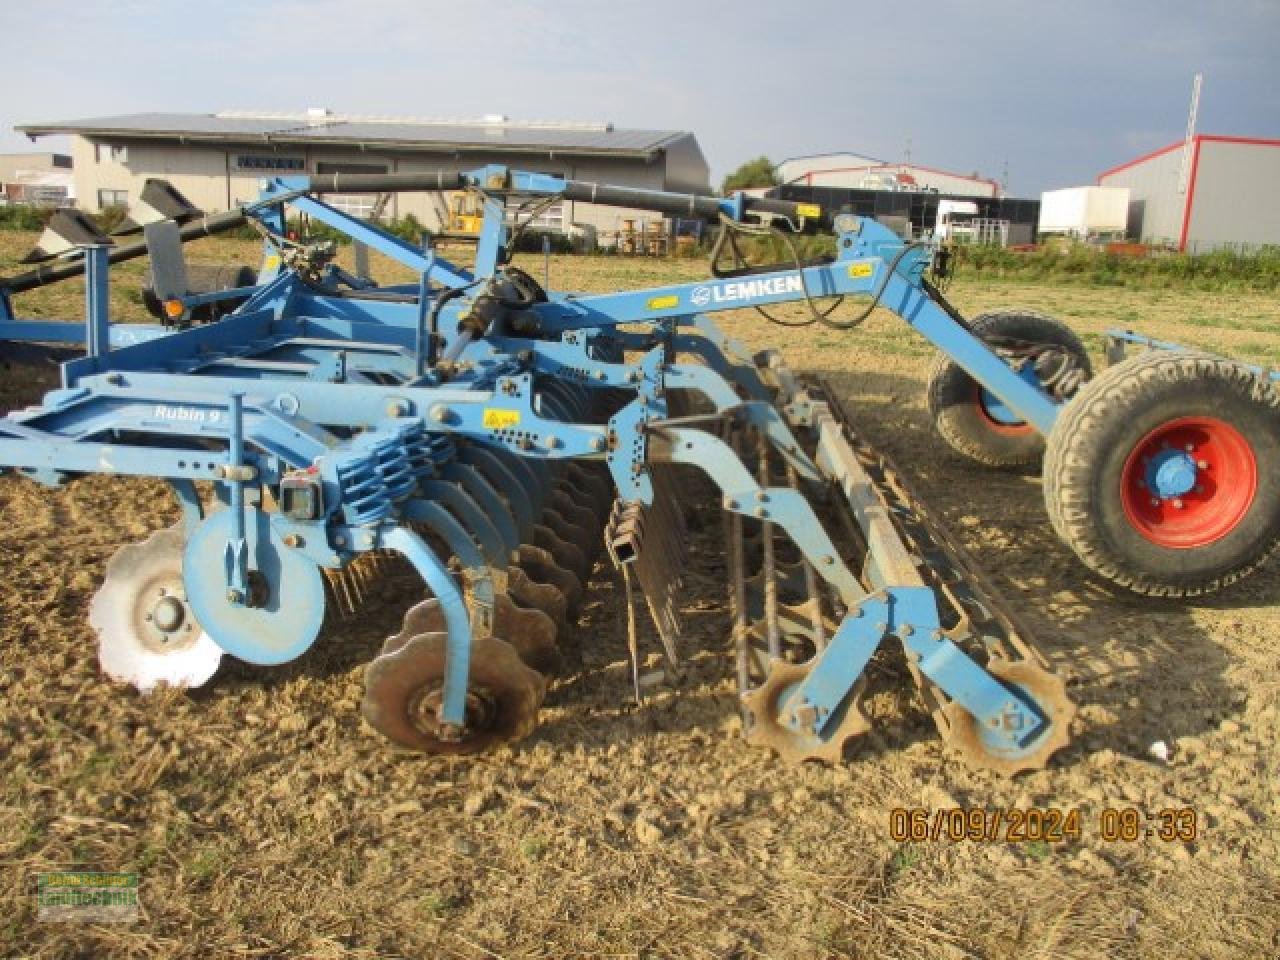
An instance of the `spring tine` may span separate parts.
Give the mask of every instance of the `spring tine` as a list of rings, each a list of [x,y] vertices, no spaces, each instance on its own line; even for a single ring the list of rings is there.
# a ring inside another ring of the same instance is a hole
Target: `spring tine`
[[[678,539],[670,529],[676,514],[669,498],[656,496],[653,506],[645,506],[637,502],[615,502],[606,530],[606,545],[614,567],[635,567],[635,576],[660,639],[668,668],[673,672],[677,669],[678,657],[677,642],[681,633],[677,596],[680,580],[679,562],[673,562]]]
[[[355,597],[355,606],[352,611],[364,605],[365,591],[364,572],[358,559],[349,565],[346,569],[352,592]]]
[[[342,620],[350,619],[353,614],[350,598],[345,595],[344,586],[341,579],[342,570],[325,569],[325,583],[328,597],[332,602]]]
[[[628,651],[631,663],[631,668],[634,698],[637,704],[641,704],[643,700],[639,677],[639,650],[637,620],[635,613],[634,592],[628,563],[621,566],[624,588],[624,601],[626,609]]]
[[[728,551],[728,601],[732,619],[731,638],[735,652],[738,693],[744,694],[751,688],[749,638],[746,620],[746,589],[744,567],[745,563],[742,522],[742,515],[736,512],[722,509],[723,524]],[[722,439],[736,450],[737,444],[732,424],[725,423]],[[745,723],[749,715],[744,708],[740,710]]]
[[[827,646],[827,640],[820,595],[815,571],[807,559],[802,558],[801,562],[808,605],[811,613],[812,627],[812,634],[816,650],[820,652]],[[788,484],[794,489],[799,489],[798,477],[794,467],[788,464],[786,469]]]
[[[767,520],[761,522],[763,541],[762,573],[763,577],[766,639],[770,660],[781,659],[781,647],[778,616],[777,584],[775,566],[773,524]],[[761,487],[768,487],[770,482],[768,441],[762,433],[759,438],[759,480]]]
[[[356,602],[352,594],[351,585],[349,579],[349,568],[345,567],[335,571],[335,578],[341,589],[347,616],[351,616],[355,614],[357,607]]]

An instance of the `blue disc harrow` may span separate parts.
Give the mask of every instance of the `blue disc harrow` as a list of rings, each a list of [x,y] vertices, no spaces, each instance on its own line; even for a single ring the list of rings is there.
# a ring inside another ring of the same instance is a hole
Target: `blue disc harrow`
[[[614,187],[489,166],[465,173],[285,177],[264,181],[258,202],[206,218],[163,183],[148,188],[166,202],[131,215],[144,239],[115,244],[85,219],[60,213],[37,249],[47,261],[0,285],[0,341],[84,344],[84,353],[62,365],[62,384],[38,405],[0,418],[0,466],[54,487],[91,473],[166,479],[183,512],[181,525],[119,551],[90,610],[105,673],[140,689],[207,682],[224,655],[267,666],[299,658],[320,638],[327,617],[356,611],[393,553],[410,563],[424,591],[366,673],[365,718],[397,744],[433,753],[466,753],[528,735],[598,560],[612,561],[628,603],[633,664],[648,620],[674,675],[682,652],[679,592],[690,497],[717,505],[723,520],[732,647],[747,737],[791,760],[839,760],[848,742],[870,726],[861,704],[873,655],[897,648],[945,739],[972,764],[1007,773],[1042,767],[1067,741],[1074,705],[998,597],[914,496],[900,471],[856,438],[847,412],[823,382],[791,373],[774,351],[754,355],[714,325],[716,311],[800,303],[816,314],[815,297],[860,296],[895,312],[937,345],[1011,417],[1048,433],[1064,400],[971,330],[927,278],[933,250],[904,241],[876,221],[777,200],[691,196]],[[706,281],[603,294],[547,291],[508,255],[530,209],[566,198],[717,221],[725,238],[762,231],[832,230],[837,254],[815,262],[716,270]],[[326,193],[473,190],[486,213],[472,267],[463,267],[326,205]],[[193,292],[182,244],[248,223],[265,239],[263,267],[250,284]],[[285,218],[301,214],[412,270],[415,282],[384,285],[336,266],[333,245],[294,237]],[[107,312],[110,264],[150,255],[158,324],[113,324]],[[23,291],[83,273],[88,285],[83,322],[17,320],[11,304]]]

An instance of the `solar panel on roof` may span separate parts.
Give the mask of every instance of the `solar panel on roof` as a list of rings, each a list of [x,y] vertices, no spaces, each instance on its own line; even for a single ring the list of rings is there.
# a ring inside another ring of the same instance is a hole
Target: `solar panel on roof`
[[[242,136],[263,136],[278,141],[332,140],[371,141],[423,144],[528,146],[542,148],[636,151],[650,151],[683,134],[679,131],[618,129],[605,125],[572,125],[500,123],[490,124],[346,119],[335,116],[321,122],[301,116],[274,116],[146,113],[42,124],[26,124],[17,128],[26,133],[132,133],[153,135]]]

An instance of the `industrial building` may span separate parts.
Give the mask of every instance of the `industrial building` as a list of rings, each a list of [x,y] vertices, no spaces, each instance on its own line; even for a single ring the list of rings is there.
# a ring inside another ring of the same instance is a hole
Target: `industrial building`
[[[893,163],[850,152],[840,152],[791,158],[778,163],[776,170],[779,182],[783,185],[881,191],[933,191],[955,197],[999,198],[1003,193],[999,182],[978,176],[954,173],[909,162]]]
[[[1280,245],[1280,140],[1208,135],[1196,135],[1101,173],[1097,179],[1099,186],[1127,187],[1131,192],[1128,232],[1130,237],[1149,244],[1195,253],[1224,248],[1246,251],[1269,245]]]
[[[74,203],[76,196],[71,157],[60,153],[33,153],[0,154],[0,203],[20,203],[41,206],[62,206]]]
[[[24,124],[16,128],[29,136],[71,135],[76,190],[84,209],[95,212],[106,206],[125,206],[139,194],[147,178],[165,178],[205,212],[221,211],[256,198],[260,177],[290,174],[456,172],[494,163],[573,178],[650,189],[710,193],[708,165],[693,134],[682,131],[619,129],[608,123],[519,122],[495,115],[473,120],[348,116],[314,107],[301,114],[232,113],[202,114],[149,113],[72,121]],[[535,224],[554,231],[579,222],[603,231],[617,230],[624,219],[646,216],[626,209],[564,203],[545,209]],[[392,218],[413,214],[429,229],[436,230],[449,221],[448,199],[437,194],[393,194],[381,213]],[[365,195],[326,197],[334,205],[362,217],[373,212],[375,198]]]

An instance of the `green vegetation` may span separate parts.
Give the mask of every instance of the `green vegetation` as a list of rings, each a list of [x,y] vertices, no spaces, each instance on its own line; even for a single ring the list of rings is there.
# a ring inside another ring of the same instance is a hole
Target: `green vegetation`
[[[919,848],[911,844],[904,844],[895,851],[889,863],[889,874],[895,876],[907,872],[920,863],[922,854]]]
[[[0,207],[0,229],[7,230],[37,231],[43,229],[53,212],[53,208],[44,208],[16,204]]]
[[[1254,254],[1241,254],[1226,250],[1203,254],[1158,254],[1146,257],[1130,257],[1077,244],[1064,250],[1045,247],[1026,252],[986,246],[960,247],[956,265],[958,276],[1029,281],[1065,280],[1101,286],[1190,289],[1209,291],[1245,290],[1258,291],[1280,291],[1280,247],[1267,247]]]
[[[766,156],[762,155],[744,163],[734,171],[726,176],[722,184],[722,193],[726,195],[734,191],[751,188],[777,186],[778,180],[774,166]]]
[[[519,846],[520,852],[526,859],[531,861],[540,859],[547,851],[550,844],[545,837],[538,835],[530,835],[522,839]]]

